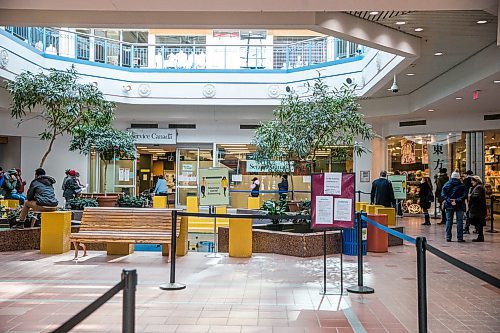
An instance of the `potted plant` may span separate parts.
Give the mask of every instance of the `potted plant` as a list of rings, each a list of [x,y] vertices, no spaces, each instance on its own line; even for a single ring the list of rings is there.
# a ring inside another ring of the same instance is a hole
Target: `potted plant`
[[[297,233],[307,233],[312,232],[310,223],[310,219],[299,219],[297,220],[293,220],[294,226],[294,232]],[[305,215],[310,216],[311,214],[311,201],[309,200],[304,200],[299,203],[299,214],[301,215]]]
[[[98,203],[96,199],[94,198],[77,197],[72,199],[68,200],[68,205],[70,206],[71,210],[84,210],[85,207],[98,207]]]
[[[286,202],[282,201],[266,200],[262,205],[261,209],[265,211],[268,216],[274,216],[285,215],[286,209]],[[271,220],[272,223],[267,225],[266,227],[268,230],[281,231],[283,230],[283,224],[280,224],[280,220],[275,218]]]
[[[96,126],[91,127],[87,126],[82,126],[75,131],[70,146],[71,151],[79,150],[82,154],[87,155],[93,152],[99,155],[100,159],[104,164],[104,195],[93,194],[92,196],[96,198],[100,207],[106,207],[115,206],[119,195],[118,193],[107,193],[107,176],[108,166],[114,159],[135,159],[135,152],[136,152],[133,135],[131,133],[123,131],[107,126],[100,127]]]
[[[145,199],[140,197],[127,196],[123,196],[119,198],[117,202],[119,207],[141,208],[145,207],[146,200]]]
[[[115,104],[105,99],[101,91],[93,83],[78,83],[79,77],[73,65],[71,68],[65,71],[51,69],[47,72],[34,73],[27,71],[19,75],[12,81],[6,81],[6,89],[12,95],[11,116],[18,120],[18,125],[34,119],[43,123],[44,131],[39,135],[41,140],[50,141],[47,149],[41,159],[39,166],[42,167],[53,147],[54,143],[57,138],[66,134],[72,136],[77,129],[82,126],[108,126],[112,121]],[[25,118],[29,112],[31,117]]]

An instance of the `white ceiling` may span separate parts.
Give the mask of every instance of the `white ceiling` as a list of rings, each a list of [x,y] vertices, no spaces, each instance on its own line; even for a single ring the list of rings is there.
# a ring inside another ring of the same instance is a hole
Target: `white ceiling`
[[[421,56],[410,66],[397,75],[397,81],[399,88],[399,95],[409,94],[483,49],[489,45],[496,43],[497,35],[497,17],[483,11],[435,11],[433,12],[410,12],[376,20],[381,24],[422,38],[421,51]],[[372,96],[376,97],[395,96],[388,90],[392,84],[392,79],[379,91]],[[488,20],[487,24],[477,24],[477,20]],[[396,21],[405,21],[406,25],[396,25]],[[433,56],[437,52],[443,52],[444,56]],[[418,27],[424,28],[422,32],[413,31]],[[414,76],[407,76],[406,73],[414,73]]]

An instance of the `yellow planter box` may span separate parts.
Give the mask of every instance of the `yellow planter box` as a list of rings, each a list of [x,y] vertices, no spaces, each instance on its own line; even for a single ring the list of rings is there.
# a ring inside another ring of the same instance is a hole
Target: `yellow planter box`
[[[229,256],[232,257],[244,258],[248,258],[252,256],[252,219],[231,218],[229,221]]]
[[[167,208],[167,196],[154,196],[153,199],[153,208]]]
[[[247,206],[248,209],[260,209],[261,205],[260,204],[260,197],[248,197]]]
[[[360,211],[362,211],[365,206],[369,204],[368,202],[356,202],[355,205],[355,210],[359,212]]]
[[[396,212],[395,208],[381,207],[376,207],[376,209],[375,213],[378,214],[386,214],[388,217],[388,226],[396,226]]]
[[[42,212],[41,217],[41,228],[40,251],[41,254],[61,254],[70,251],[71,216],[71,211],[56,211],[54,212]]]

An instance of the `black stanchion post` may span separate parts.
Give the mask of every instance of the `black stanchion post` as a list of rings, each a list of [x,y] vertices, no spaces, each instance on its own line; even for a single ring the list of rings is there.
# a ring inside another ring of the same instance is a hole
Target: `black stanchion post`
[[[122,278],[125,282],[123,293],[122,323],[122,332],[127,333],[135,333],[135,296],[137,281],[137,273],[135,269],[129,269],[131,270],[124,269],[122,272]]]
[[[487,230],[487,232],[492,233],[497,233],[499,232],[494,229],[494,198],[492,194],[490,197],[490,230]]]
[[[323,242],[324,268],[323,276],[324,280],[324,284],[323,293],[326,294],[327,292],[327,246],[326,244],[327,240],[327,235],[326,230],[324,230],[323,237]]]
[[[168,258],[171,260],[170,275],[170,283],[161,284],[159,287],[163,290],[180,290],[186,288],[186,285],[179,283],[175,283],[175,269],[176,253],[177,221],[177,211],[173,209],[172,214],[172,226],[171,255],[172,258]]]
[[[426,237],[416,237],[417,263],[417,270],[418,304],[418,319],[419,333],[427,333],[427,301],[426,278]]]
[[[362,235],[362,223],[361,212],[356,212],[357,228],[357,240],[358,270],[358,285],[347,288],[348,292],[360,294],[369,294],[374,293],[374,289],[363,285],[363,258]]]

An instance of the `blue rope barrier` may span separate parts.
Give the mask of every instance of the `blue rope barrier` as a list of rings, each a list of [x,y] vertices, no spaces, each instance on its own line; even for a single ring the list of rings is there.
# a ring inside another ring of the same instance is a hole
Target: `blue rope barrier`
[[[363,215],[362,215],[361,219],[384,231],[394,236],[407,241],[413,244],[416,244],[416,239],[409,236],[403,233],[396,231],[378,223],[377,222],[370,219]]]

